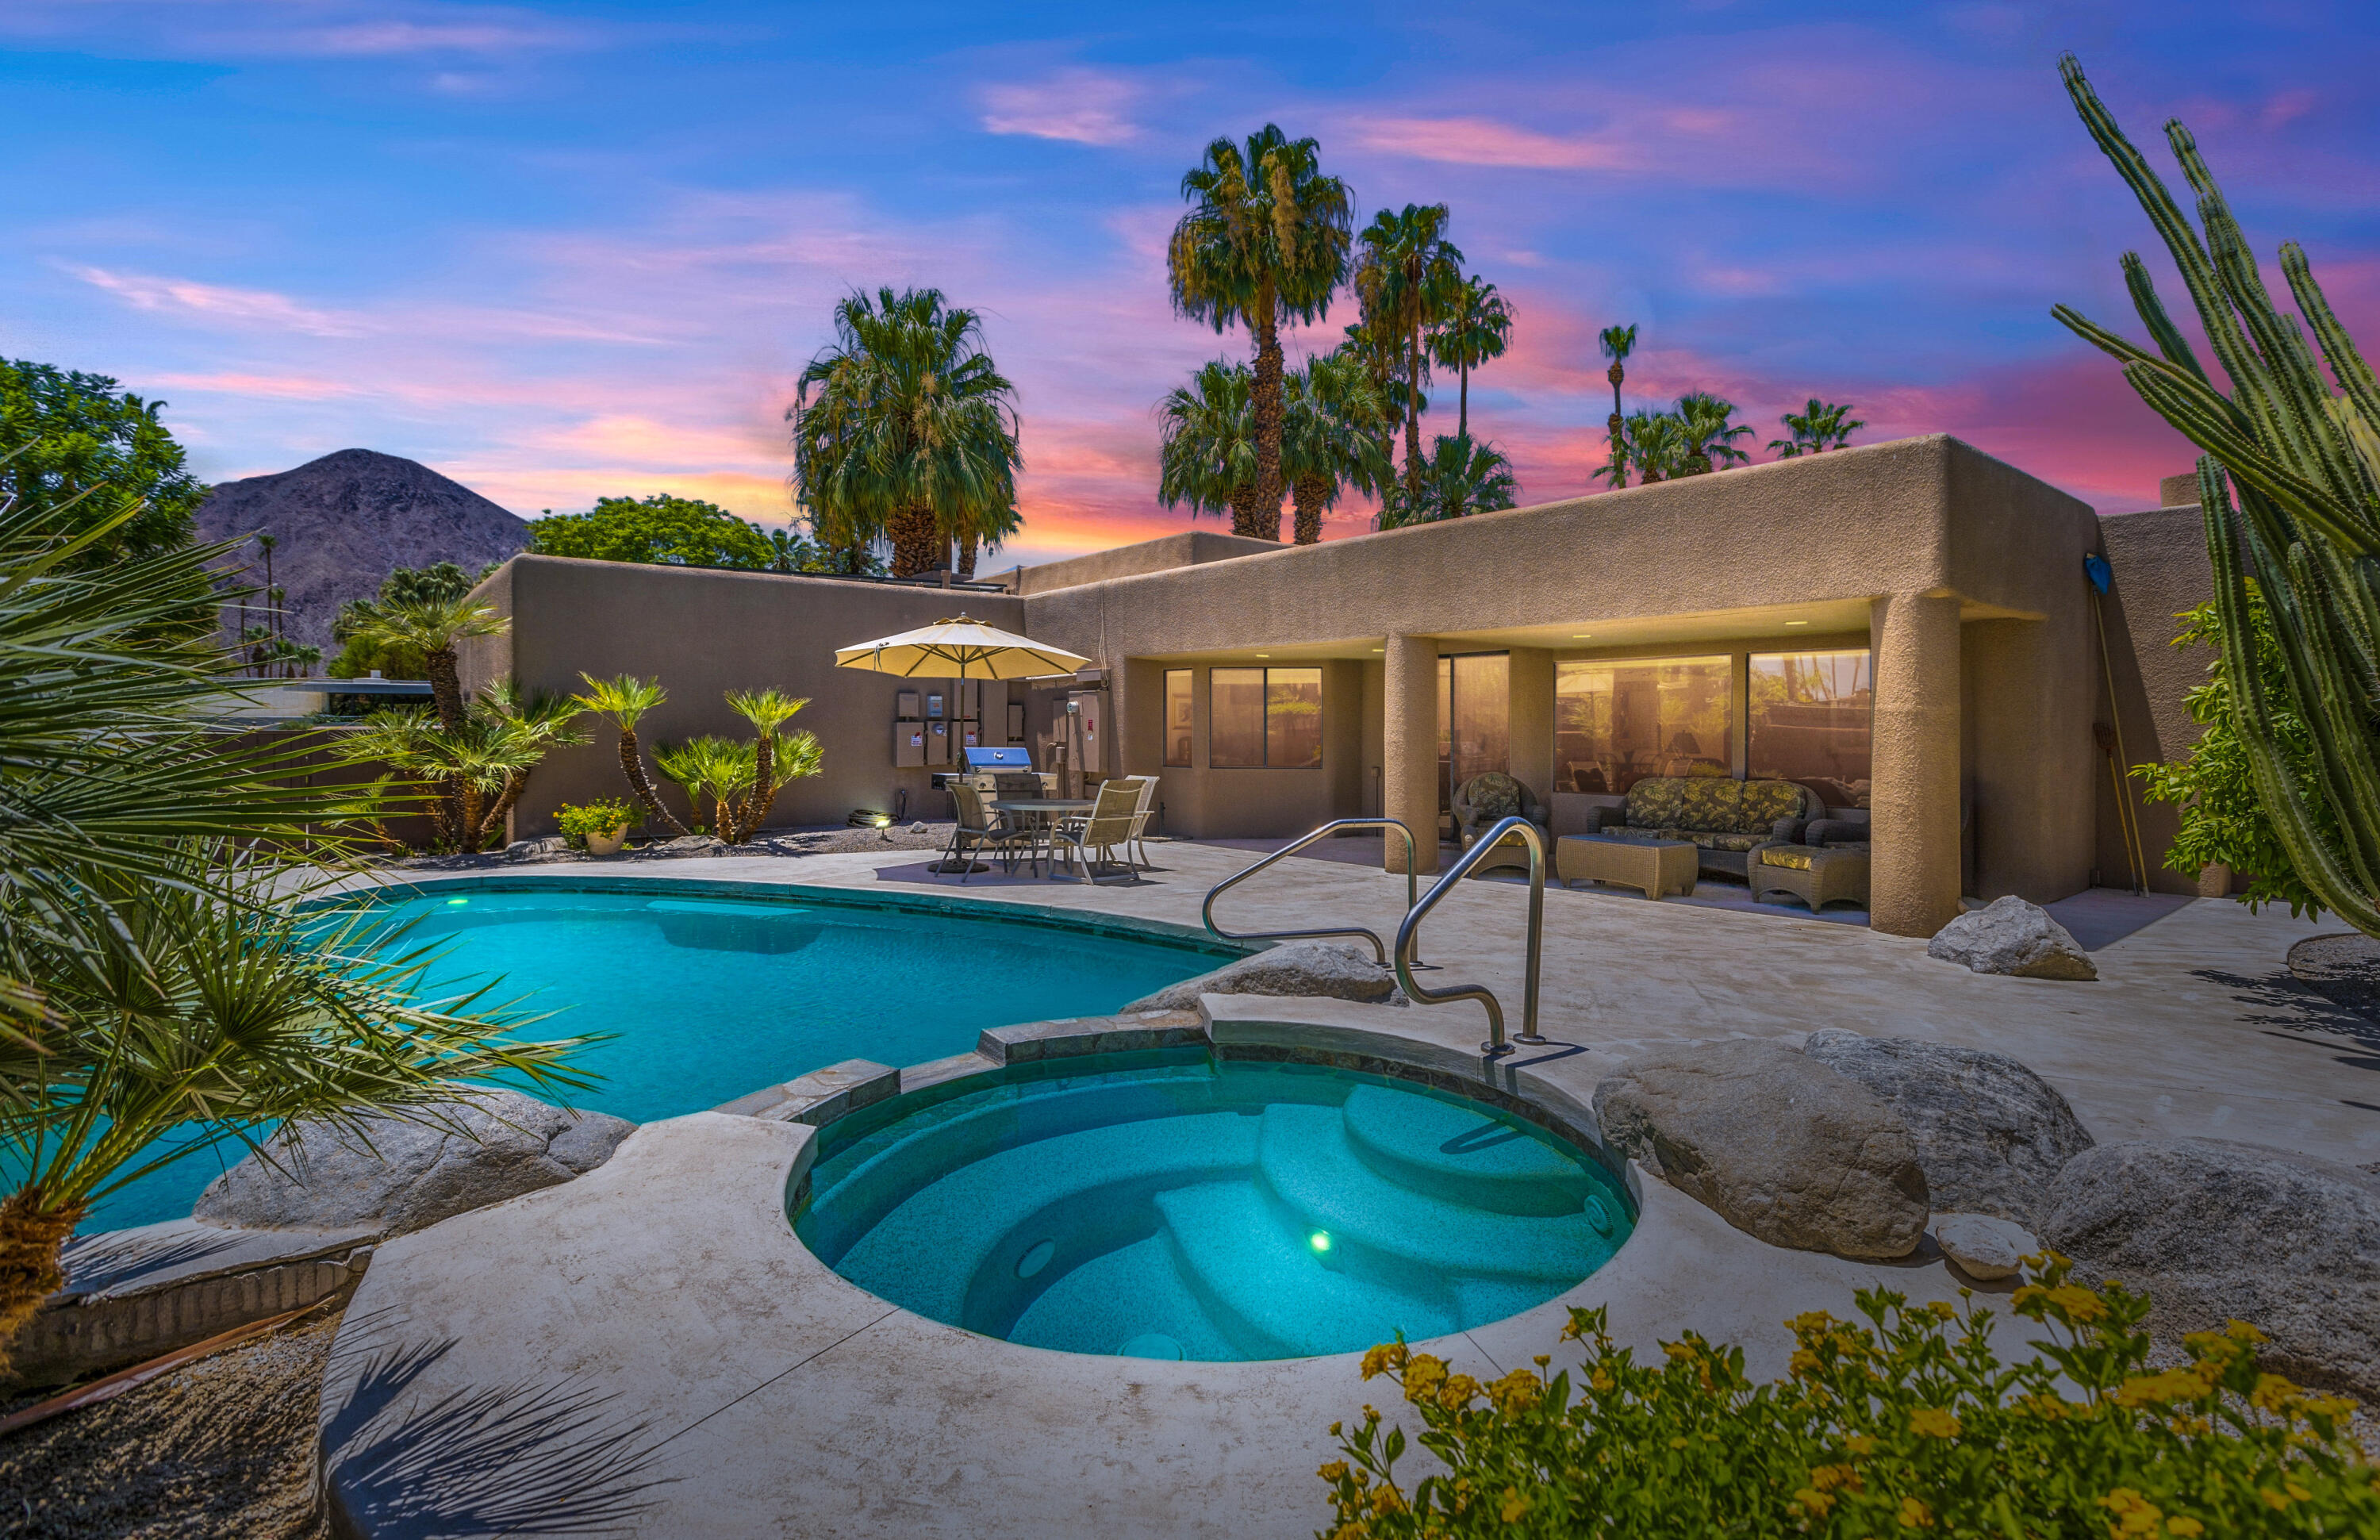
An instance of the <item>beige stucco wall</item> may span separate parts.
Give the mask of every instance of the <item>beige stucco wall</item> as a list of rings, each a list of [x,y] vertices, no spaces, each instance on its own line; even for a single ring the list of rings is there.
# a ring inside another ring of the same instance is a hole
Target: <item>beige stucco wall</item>
[[[929,770],[892,769],[892,728],[898,690],[946,688],[938,679],[915,682],[832,666],[833,649],[965,612],[1004,630],[1022,628],[1021,600],[1008,595],[523,555],[513,558],[477,591],[513,623],[509,634],[471,643],[463,659],[467,688],[508,671],[528,689],[564,694],[581,689],[581,672],[601,678],[625,673],[660,679],[670,698],[638,726],[646,745],[710,733],[747,738],[751,731],[722,702],[725,691],[773,686],[811,700],[791,725],[816,733],[825,748],[823,774],[794,782],[780,795],[771,825],[836,822],[856,806],[891,808],[895,789],[908,789],[912,816],[947,818],[948,798],[929,792]],[[581,721],[594,742],[555,751],[535,773],[514,816],[514,838],[551,834],[559,804],[627,794],[612,731],[590,716]],[[986,685],[985,716],[990,741],[1001,741],[1007,685]]]
[[[2212,598],[2212,573],[2200,510],[2193,503],[2105,517],[2099,527],[2114,578],[2104,611],[2127,761],[2135,765],[2183,758],[2202,732],[2185,709],[2187,692],[2204,682],[2216,655],[2208,647],[2175,648],[2171,642],[2181,626],[2177,615]],[[2134,782],[2127,786],[2139,824],[2152,889],[2180,893],[2199,891],[2192,877],[2167,870],[2162,863],[2179,827],[2178,810],[2168,805],[2143,803]],[[2104,883],[2121,886],[2129,875],[2116,810],[2114,782],[2101,759],[2097,767],[2093,795],[2098,820],[2098,863]],[[2195,496],[2194,477],[2168,479],[2167,492]]]
[[[1149,572],[1230,559],[1279,548],[1280,543],[1206,530],[1194,530],[1051,563],[990,575],[986,580],[1003,584],[1015,592],[1037,595]]]

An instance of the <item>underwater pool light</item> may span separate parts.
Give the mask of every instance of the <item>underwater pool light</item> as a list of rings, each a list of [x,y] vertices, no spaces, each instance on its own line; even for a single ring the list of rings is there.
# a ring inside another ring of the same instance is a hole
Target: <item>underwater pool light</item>
[[[1332,1239],[1327,1231],[1317,1230],[1310,1234],[1309,1243],[1313,1250],[1318,1254],[1327,1254],[1332,1247]]]
[[[455,906],[467,904],[468,901],[467,897],[456,897],[446,900],[448,906]]]

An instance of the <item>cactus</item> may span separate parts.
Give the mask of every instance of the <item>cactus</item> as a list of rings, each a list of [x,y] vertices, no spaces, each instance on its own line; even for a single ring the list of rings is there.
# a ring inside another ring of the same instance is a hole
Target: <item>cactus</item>
[[[2132,191],[2172,255],[2231,393],[2217,388],[2164,308],[2136,251],[2121,259],[2128,289],[2157,350],[2149,353],[2060,305],[2055,318],[2118,359],[2140,397],[2199,447],[2200,496],[2224,642],[2220,661],[2260,797],[2301,881],[2323,904],[2368,935],[2380,936],[2380,732],[2375,732],[2375,693],[2380,685],[2380,387],[2292,242],[2280,246],[2280,268],[2323,356],[2318,361],[2296,319],[2277,310],[2240,228],[2188,130],[2176,119],[2165,134],[2197,199],[2203,240],[2143,155],[2128,141],[2070,55],[2060,68],[2082,120]],[[2282,700],[2254,658],[2249,612],[2251,587],[2265,600],[2282,658]],[[2275,728],[2277,711],[2291,711],[2311,729],[2313,753],[2292,757]]]

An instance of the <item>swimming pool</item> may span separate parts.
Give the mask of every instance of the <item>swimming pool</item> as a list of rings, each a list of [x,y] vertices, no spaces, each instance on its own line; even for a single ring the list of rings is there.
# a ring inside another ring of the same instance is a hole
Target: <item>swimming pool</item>
[[[555,1013],[527,1035],[617,1034],[580,1053],[575,1062],[604,1079],[571,1102],[640,1122],[704,1110],[838,1061],[858,1057],[898,1067],[970,1050],[986,1026],[1102,1013],[1244,954],[1194,937],[1131,930],[1110,922],[990,903],[874,900],[844,891],[629,879],[569,884],[474,879],[409,890],[375,906],[405,929],[401,945],[443,948],[424,984],[433,999],[501,979],[488,999]],[[208,1182],[243,1151],[229,1145],[169,1166],[103,1202],[85,1228],[116,1228],[183,1217]]]
[[[1196,1048],[1024,1066],[896,1098],[828,1125],[795,1213],[795,1233],[844,1279],[917,1314],[1017,1343],[1068,1352],[1203,1360],[1271,1359],[1359,1350],[1401,1333],[1416,1341],[1512,1316],[1563,1292],[1611,1257],[1633,1224],[1622,1190],[1592,1157],[1523,1117],[1406,1082],[1307,1064],[1226,1060]]]

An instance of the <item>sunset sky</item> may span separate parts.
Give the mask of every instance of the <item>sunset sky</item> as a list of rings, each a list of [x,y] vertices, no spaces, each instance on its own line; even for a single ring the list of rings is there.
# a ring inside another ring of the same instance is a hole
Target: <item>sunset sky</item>
[[[0,81],[16,120],[0,170],[0,353],[104,373],[156,397],[208,480],[275,471],[353,444],[419,459],[525,515],[660,490],[710,498],[764,523],[790,517],[783,414],[798,368],[826,341],[831,303],[853,285],[930,285],[983,313],[990,347],[1021,394],[1025,530],[1008,554],[1029,561],[1187,527],[1155,503],[1156,400],[1201,360],[1247,345],[1172,316],[1162,262],[1182,176],[1210,138],[1271,122],[1317,139],[1360,210],[1444,200],[1469,268],[1501,286],[1519,312],[1513,351],[1474,378],[1473,427],[1512,455],[1526,503],[1589,491],[1610,405],[1595,331],[1639,322],[1630,406],[1714,389],[1762,430],[1811,394],[1856,404],[1866,441],[1947,430],[2107,510],[2142,506],[2190,454],[2048,310],[2060,299],[2133,332],[2116,259],[2151,233],[2067,107],[2054,66],[2070,47],[2131,133],[2168,169],[2157,125],[2178,114],[2194,129],[2265,256],[2296,237],[2370,353],[2380,346],[2380,6],[2363,4],[2117,4],[1245,6],[339,4],[338,0],[9,0],[0,7]],[[1342,299],[1312,344],[1327,348],[1354,310]],[[1425,430],[1452,431],[1451,380]],[[1359,532],[1368,514],[1345,508],[1329,533]]]

